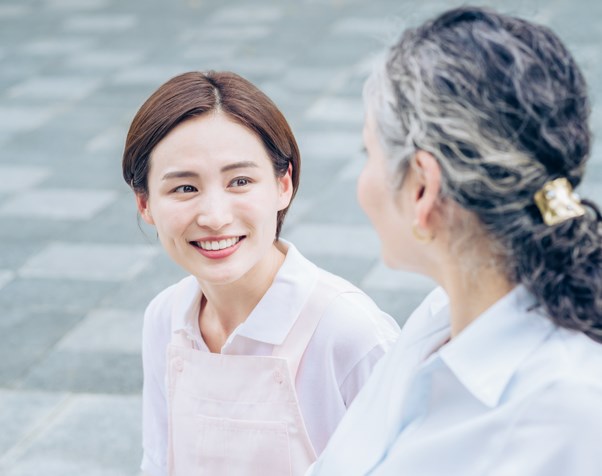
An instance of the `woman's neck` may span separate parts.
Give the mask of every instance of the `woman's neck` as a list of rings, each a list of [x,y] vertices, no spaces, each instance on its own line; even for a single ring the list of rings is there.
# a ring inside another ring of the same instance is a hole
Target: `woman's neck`
[[[199,315],[199,326],[203,339],[212,352],[220,352],[229,335],[246,319],[265,294],[271,285],[285,258],[285,254],[275,244],[264,259],[240,279],[233,283],[215,285],[208,283],[200,283],[203,291],[203,298]]]
[[[447,273],[440,282],[449,297],[450,303],[451,337],[455,337],[490,307],[512,290],[514,286],[498,268],[485,266],[471,269],[467,269],[456,262],[455,266],[448,267]]]

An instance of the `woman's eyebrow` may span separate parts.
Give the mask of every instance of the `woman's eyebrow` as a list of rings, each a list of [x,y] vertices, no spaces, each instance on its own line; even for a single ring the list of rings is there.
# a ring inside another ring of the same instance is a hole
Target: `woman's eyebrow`
[[[162,178],[163,181],[179,178],[199,178],[200,176],[197,172],[191,171],[184,170],[178,171],[167,172]],[[241,161],[226,165],[221,168],[221,172],[225,172],[236,169],[243,168],[254,168],[258,167],[257,163],[250,161]]]
[[[162,178],[163,181],[172,179],[177,178],[198,178],[199,174],[193,171],[187,171],[183,170],[185,171],[175,171],[166,173]]]
[[[225,166],[221,168],[221,172],[225,172],[236,169],[243,168],[249,168],[258,167],[258,164],[252,161],[239,161],[241,162],[236,162],[231,164],[225,165]]]

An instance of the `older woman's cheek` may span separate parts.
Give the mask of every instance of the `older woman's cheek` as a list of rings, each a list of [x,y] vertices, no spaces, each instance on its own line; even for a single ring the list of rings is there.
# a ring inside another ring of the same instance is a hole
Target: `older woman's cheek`
[[[379,198],[377,193],[375,193],[375,188],[380,185],[377,181],[378,179],[372,172],[369,165],[366,165],[359,176],[357,186],[357,195],[358,201],[361,207],[372,221],[375,209],[378,206]]]

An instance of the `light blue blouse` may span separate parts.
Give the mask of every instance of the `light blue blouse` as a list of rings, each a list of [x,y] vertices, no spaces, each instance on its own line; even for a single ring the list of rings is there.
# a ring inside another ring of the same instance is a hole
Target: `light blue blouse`
[[[580,333],[558,328],[539,311],[531,309],[535,299],[520,285],[491,307],[450,342],[442,346],[450,334],[447,296],[440,288],[432,292],[408,320],[396,345],[378,364],[372,376],[351,407],[319,459],[308,471],[307,476],[389,476],[485,476],[602,476],[602,346]]]

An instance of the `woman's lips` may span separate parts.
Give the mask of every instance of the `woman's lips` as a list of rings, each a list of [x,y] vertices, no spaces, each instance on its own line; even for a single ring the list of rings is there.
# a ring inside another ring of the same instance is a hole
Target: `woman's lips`
[[[235,237],[221,238],[212,239],[208,239],[192,242],[191,243],[201,255],[211,259],[222,259],[231,255],[239,248],[242,241],[244,240],[245,236],[239,236]]]

